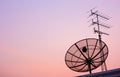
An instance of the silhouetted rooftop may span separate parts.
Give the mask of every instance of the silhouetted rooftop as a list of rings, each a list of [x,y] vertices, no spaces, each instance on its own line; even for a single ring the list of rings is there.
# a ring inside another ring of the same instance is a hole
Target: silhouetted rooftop
[[[89,74],[80,76],[76,76],[79,77],[120,77],[120,68],[118,68],[116,69],[110,70],[96,73]]]

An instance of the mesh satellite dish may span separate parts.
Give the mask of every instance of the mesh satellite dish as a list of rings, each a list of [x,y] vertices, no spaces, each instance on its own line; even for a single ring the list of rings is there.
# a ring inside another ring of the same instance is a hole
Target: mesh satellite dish
[[[108,48],[106,44],[102,41],[101,42],[101,46],[99,40],[100,39],[92,38],[86,38],[88,39],[84,39],[77,42],[70,47],[67,52],[65,56],[65,62],[68,67],[72,70],[78,72],[85,72],[89,71],[91,75],[91,71],[97,68],[104,63],[108,55]]]

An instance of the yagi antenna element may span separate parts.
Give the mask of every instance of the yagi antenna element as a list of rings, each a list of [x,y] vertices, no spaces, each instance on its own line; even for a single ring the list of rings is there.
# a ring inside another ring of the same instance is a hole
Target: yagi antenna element
[[[90,25],[96,25],[97,27],[97,28],[96,30],[94,26],[94,32],[98,34],[99,44],[100,47],[99,48],[101,49],[103,45],[102,44],[102,39],[101,35],[104,34],[104,35],[108,35],[110,34],[100,31],[100,28],[101,26],[106,28],[110,28],[110,27],[100,23],[100,18],[102,18],[108,20],[110,19],[98,13],[98,11],[93,12],[93,10],[91,10],[91,12],[90,16],[95,16],[94,20],[93,18],[92,20],[92,24]],[[101,65],[101,69],[102,71],[107,70],[107,67],[105,62]],[[104,53],[104,51],[103,51],[99,54],[103,55]],[[104,58],[101,58],[102,61]]]
[[[96,30],[94,26],[94,32],[97,33],[108,35],[110,34],[100,31]]]

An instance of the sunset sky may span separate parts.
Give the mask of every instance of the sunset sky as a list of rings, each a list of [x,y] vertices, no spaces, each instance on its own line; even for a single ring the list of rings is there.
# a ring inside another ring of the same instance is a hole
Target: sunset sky
[[[94,7],[106,16],[106,15],[111,17],[109,21],[105,20],[102,21],[110,25],[111,27],[110,29],[106,29],[102,28],[102,31],[106,32],[110,34],[109,36],[104,35],[102,36],[102,40],[108,45],[109,49],[109,55],[106,62],[107,64],[108,69],[112,69],[119,68],[120,66],[120,34],[119,36],[120,30],[120,0],[0,0],[0,77],[72,77],[85,74],[89,74],[87,73],[81,73],[75,72],[69,69],[66,65],[64,59],[66,53],[70,46],[76,42],[82,39],[88,38],[89,37],[93,38],[97,38],[97,34],[94,34],[93,30],[93,26],[89,27],[90,23],[91,22],[86,22],[90,20],[90,18],[88,18],[89,14],[88,11]],[[94,72],[98,72],[100,71],[99,67],[98,69],[94,70]]]

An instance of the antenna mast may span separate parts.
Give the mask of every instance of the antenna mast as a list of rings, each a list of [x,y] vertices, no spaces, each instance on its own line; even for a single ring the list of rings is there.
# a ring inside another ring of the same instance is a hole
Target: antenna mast
[[[90,25],[96,25],[97,27],[97,28],[96,30],[94,26],[94,32],[98,34],[99,44],[100,48],[99,46],[100,49],[100,51],[103,46],[102,45],[102,36],[101,38],[102,34],[106,35],[110,35],[104,32],[100,31],[100,28],[101,26],[106,28],[110,28],[110,27],[100,23],[99,20],[101,18],[108,20],[110,19],[100,14],[98,14],[98,11],[94,11],[93,13],[93,8],[91,11],[90,9],[91,15],[89,16],[95,16],[94,20],[93,18],[92,20],[92,24]],[[108,70],[107,69],[106,63],[104,62],[101,66],[101,70],[104,71]],[[102,56],[104,55],[104,51],[101,51],[100,56],[101,55]],[[101,63],[104,59],[104,57],[103,57],[101,59]]]

